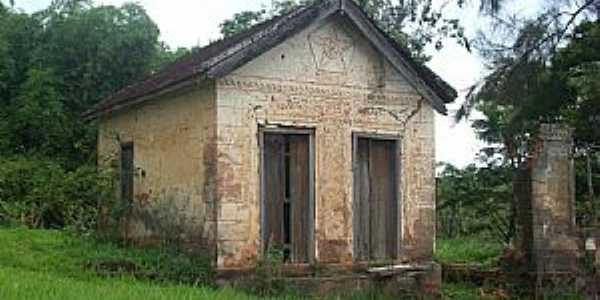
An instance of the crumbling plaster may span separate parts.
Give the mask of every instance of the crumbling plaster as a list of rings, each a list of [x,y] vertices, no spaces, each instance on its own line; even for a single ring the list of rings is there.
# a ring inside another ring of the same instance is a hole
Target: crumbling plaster
[[[347,264],[352,262],[352,133],[375,133],[400,138],[402,155],[401,168],[401,251],[399,260],[430,260],[433,251],[434,227],[434,110],[382,56],[350,25],[341,18],[331,18],[313,25],[225,77],[217,81],[217,139],[218,267],[223,268],[243,268],[254,264],[260,252],[260,179],[259,126],[288,126],[314,129],[315,143],[315,214],[315,257],[319,263]]]
[[[121,144],[132,142],[134,146],[134,201],[131,213],[122,229],[127,238],[143,243],[153,242],[165,238],[179,238],[185,242],[197,246],[206,246],[215,239],[216,233],[214,207],[215,184],[212,175],[215,171],[214,161],[216,128],[215,89],[215,82],[206,82],[199,86],[167,95],[168,99],[157,99],[140,106],[106,116],[99,120],[98,151],[99,165],[119,171]],[[120,188],[117,179],[115,192],[119,198]],[[166,231],[177,231],[177,237],[165,236],[174,233]]]

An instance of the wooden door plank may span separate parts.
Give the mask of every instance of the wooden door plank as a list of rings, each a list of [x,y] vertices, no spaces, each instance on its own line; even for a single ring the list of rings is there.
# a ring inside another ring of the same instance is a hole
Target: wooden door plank
[[[369,176],[368,172],[369,168],[369,151],[368,140],[366,139],[359,138],[357,142],[356,159],[357,163],[355,187],[357,190],[357,202],[356,206],[358,216],[356,224],[357,228],[355,237],[356,241],[357,251],[356,258],[361,261],[370,259],[370,206],[369,202],[370,196],[370,191]]]
[[[355,242],[356,256],[358,260],[385,260],[397,257],[398,225],[398,207],[396,191],[396,142],[392,140],[358,138],[355,155],[356,163],[355,178],[356,200],[355,208],[358,215],[355,221],[356,231]]]
[[[395,258],[397,234],[396,224],[397,220],[395,216],[397,213],[396,205],[395,170],[395,142],[390,140],[374,140],[372,144],[371,158],[375,173],[372,177],[375,181],[372,187],[378,191],[377,196],[378,214],[380,221],[378,225],[380,234],[379,239],[379,251],[380,258],[387,259]]]
[[[310,199],[309,148],[309,135],[288,135],[290,162],[289,167],[290,181],[289,179],[291,202],[291,226],[292,248],[291,258],[293,263],[308,263],[310,230],[310,203]]]
[[[369,185],[371,189],[371,194],[369,200],[371,217],[370,222],[370,237],[371,259],[380,260],[385,257],[385,246],[382,240],[385,236],[385,215],[380,214],[385,208],[384,206],[383,208],[382,185],[383,180],[381,180],[380,176],[385,176],[385,174],[381,174],[381,150],[376,141],[369,139]]]
[[[266,133],[264,136],[264,170],[265,174],[264,178],[265,182],[265,216],[264,241],[265,252],[272,248],[280,248],[283,244],[283,211],[285,192],[284,188],[285,183],[284,168],[284,136],[280,134],[272,134]]]

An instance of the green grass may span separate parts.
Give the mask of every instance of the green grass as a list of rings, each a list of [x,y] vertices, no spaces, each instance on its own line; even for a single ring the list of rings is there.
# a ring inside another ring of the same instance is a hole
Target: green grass
[[[168,281],[158,282],[135,278],[129,275],[109,278],[99,276],[89,267],[92,262],[111,260],[132,262],[146,270],[155,271],[162,271],[165,265],[173,261],[165,261],[165,255],[157,250],[124,248],[112,243],[102,242],[61,231],[14,228],[8,229],[0,227],[0,299],[131,299],[199,299],[246,300],[264,299],[238,290],[230,289],[219,289],[204,285],[190,285],[173,283]],[[492,244],[473,239],[438,241],[436,258],[441,262],[448,263],[452,262],[485,264],[494,260],[500,253],[500,245]],[[445,284],[443,286],[443,299],[480,299],[478,287],[463,283]],[[289,295],[269,298],[275,300],[287,299],[292,300],[301,298]],[[372,297],[357,295],[349,298],[354,299],[371,299]]]
[[[60,231],[44,230],[0,229],[0,299],[6,300],[15,299],[140,299],[148,300],[155,299],[216,299],[231,300],[246,299],[250,300],[259,298],[233,289],[215,289],[205,286],[184,285],[171,283],[159,283],[136,279],[130,276],[111,278],[100,277],[86,266],[91,262],[110,259],[131,261],[141,265],[152,265],[160,254],[153,250],[141,250],[121,248],[114,244],[98,242],[94,240],[77,237]],[[279,297],[275,299],[292,299],[289,297]]]
[[[485,267],[490,267],[495,265],[502,252],[502,245],[476,238],[462,238],[460,239],[438,239],[436,242],[436,249],[435,258],[439,263],[446,264],[464,264],[475,265]],[[467,282],[453,283],[444,282],[442,290],[443,299],[448,300],[470,300],[483,299],[480,295],[480,288]],[[496,299],[494,298],[485,298],[488,299]]]
[[[167,281],[160,281],[135,278],[124,273],[118,277],[108,277],[100,276],[90,267],[90,263],[101,261],[127,261],[150,271],[171,271],[164,266],[169,263],[178,264],[185,264],[186,260],[167,258],[161,250],[124,248],[112,243],[100,242],[93,239],[70,234],[64,231],[46,230],[32,230],[21,228],[0,228],[0,300],[25,299],[84,299],[88,300],[103,299],[141,299],[145,300],[162,299],[205,299],[228,300],[256,300],[261,299],[284,300],[299,300],[304,298],[291,293],[275,297],[259,297],[242,291],[229,288],[217,288],[199,284],[180,284]],[[329,299],[362,300],[374,300],[380,298],[366,291],[363,293],[354,293],[345,297],[334,297]]]
[[[435,257],[438,262],[445,264],[455,263],[474,264],[486,266],[492,266],[498,259],[502,252],[502,244],[491,242],[475,238],[462,238],[460,239],[441,239],[437,240]]]
[[[149,299],[250,299],[245,296],[229,290],[214,291],[208,288],[161,284],[152,284],[135,280],[130,278],[81,278],[65,276],[51,272],[31,271],[8,267],[0,267],[0,299]]]

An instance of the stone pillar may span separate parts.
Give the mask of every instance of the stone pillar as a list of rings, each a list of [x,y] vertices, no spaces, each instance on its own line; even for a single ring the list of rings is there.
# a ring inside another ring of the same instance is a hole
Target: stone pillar
[[[577,271],[577,261],[578,245],[576,235],[574,197],[575,186],[574,179],[574,168],[572,154],[572,130],[566,126],[558,124],[541,124],[537,150],[530,162],[531,188],[532,243],[532,258],[536,273],[540,275],[566,272],[571,273]]]

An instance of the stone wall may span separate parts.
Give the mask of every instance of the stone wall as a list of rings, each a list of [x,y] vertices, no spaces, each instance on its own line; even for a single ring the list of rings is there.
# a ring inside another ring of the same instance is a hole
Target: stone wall
[[[316,209],[315,232],[315,254],[318,262],[329,264],[352,264],[352,194],[352,133],[375,133],[401,138],[402,159],[401,164],[401,248],[399,261],[432,260],[435,210],[434,203],[434,110],[351,25],[336,17],[311,26],[217,82],[217,131],[218,267],[222,269],[251,267],[255,264],[261,248],[260,231],[260,158],[258,132],[260,126],[288,126],[313,129],[315,141],[315,201]]]
[[[120,156],[120,147],[121,143],[134,142],[134,201],[131,215],[127,218],[123,231],[127,238],[140,243],[154,243],[161,239],[179,239],[197,248],[214,244],[216,231],[215,222],[214,196],[215,192],[214,174],[216,169],[215,160],[216,113],[215,104],[215,82],[210,82],[174,94],[166,95],[164,99],[156,99],[143,105],[103,117],[99,120],[98,159],[99,165],[119,172]],[[120,195],[117,172],[116,177],[116,195]]]

